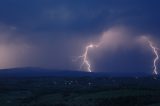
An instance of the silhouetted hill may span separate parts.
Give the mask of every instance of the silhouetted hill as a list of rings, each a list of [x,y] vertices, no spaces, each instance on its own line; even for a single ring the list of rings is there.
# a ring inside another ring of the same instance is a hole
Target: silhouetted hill
[[[1,69],[0,72],[0,77],[35,77],[46,76],[50,76],[65,77],[65,76],[72,77],[80,77],[87,76],[96,77],[101,76],[101,77],[103,76],[108,77],[106,76],[115,77],[134,77],[139,76],[137,77],[144,76],[150,76],[151,74],[152,73],[136,72],[123,72],[125,71],[112,72],[108,71],[104,72],[105,71],[101,72],[91,72],[93,73],[83,71],[71,70],[60,70],[50,69],[34,68],[14,68],[12,69]]]

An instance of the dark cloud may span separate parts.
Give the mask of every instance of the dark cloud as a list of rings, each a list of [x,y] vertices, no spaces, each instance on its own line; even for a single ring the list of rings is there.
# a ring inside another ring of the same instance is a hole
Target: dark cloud
[[[124,33],[129,35],[129,39],[136,39],[136,37],[147,34],[156,39],[159,39],[160,16],[159,11],[160,13],[159,0],[93,0],[0,0],[0,28],[1,38],[0,43],[8,45],[10,41],[14,45],[23,45],[24,43],[30,47],[26,52],[26,54],[21,54],[21,57],[28,57],[26,58],[22,58],[20,62],[17,62],[17,64],[22,63],[14,66],[31,66],[44,67],[66,69],[75,69],[78,67],[78,63],[74,63],[71,61],[73,57],[81,54],[86,44],[93,42],[97,42],[98,40],[103,38],[102,36],[106,31],[116,27],[122,26],[126,28],[125,29],[130,31],[130,33]],[[99,50],[104,53],[99,53],[93,62],[96,70],[100,70],[104,69],[109,70],[144,70],[149,69],[150,65],[150,57],[151,53],[148,54],[148,51],[145,55],[141,55],[140,48],[133,49],[133,51],[124,49],[121,47],[119,51],[113,52],[117,53],[109,57],[104,55],[105,53],[109,55],[108,50]],[[24,49],[14,49],[16,55],[20,55],[20,51],[26,50],[25,47],[22,46],[18,47]],[[116,64],[117,69],[112,68]],[[142,64],[144,63],[148,64],[147,66]],[[127,66],[129,67],[123,68],[119,68]],[[96,56],[92,56],[91,58],[91,59]],[[116,37],[119,38],[124,38],[122,37]],[[7,46],[9,48],[13,47]]]
[[[42,32],[58,33],[61,31],[70,33],[75,32],[93,33],[97,32],[98,33],[112,25],[117,25],[121,24],[126,25],[133,27],[138,30],[140,29],[143,31],[149,31],[146,29],[150,29],[152,31],[156,30],[155,27],[158,27],[160,15],[159,14],[159,3],[157,0],[156,2],[147,0],[140,0],[142,1],[134,0],[112,0],[108,1],[104,0],[99,1],[97,0],[83,0],[79,1],[69,0],[70,1],[63,0],[57,1],[59,0],[46,0],[48,1],[40,0],[30,0],[26,1],[22,0],[6,0],[0,2],[0,10],[1,18],[0,16],[1,21],[6,23],[7,24],[12,24],[17,26],[21,28],[21,30],[35,32],[43,31]]]

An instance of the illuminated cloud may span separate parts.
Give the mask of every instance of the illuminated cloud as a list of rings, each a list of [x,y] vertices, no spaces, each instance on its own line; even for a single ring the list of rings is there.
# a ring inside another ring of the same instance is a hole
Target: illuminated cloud
[[[16,32],[16,29],[18,29],[14,26],[9,26],[2,24],[0,26],[0,69],[7,68],[17,67],[21,67],[25,66],[28,60],[27,57],[29,57],[29,56],[33,50],[32,51],[33,47],[32,49],[33,46],[30,45],[24,37],[18,37],[20,34]]]
[[[103,33],[101,38],[100,39],[100,43],[103,47],[111,49],[116,49],[126,47],[130,45],[131,43],[132,42],[133,42],[131,38],[131,36],[129,32],[126,28],[122,27],[114,27],[112,28],[111,28]],[[129,43],[130,41],[130,44]]]

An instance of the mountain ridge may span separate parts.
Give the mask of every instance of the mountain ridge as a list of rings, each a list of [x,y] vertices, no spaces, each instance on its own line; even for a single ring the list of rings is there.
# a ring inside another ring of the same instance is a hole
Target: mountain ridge
[[[138,72],[137,71],[133,72],[119,71],[115,72],[114,70],[114,72],[108,71],[102,71],[90,72],[74,70],[66,70],[50,69],[41,68],[29,67],[24,67],[20,68],[16,68],[4,69],[0,69],[0,77],[28,77],[32,76],[30,77],[45,76],[52,76],[65,77],[69,76],[67,77],[81,77],[85,76],[96,77],[109,77],[107,76],[116,77],[134,77],[139,76],[137,77],[146,76],[151,76],[151,73]]]

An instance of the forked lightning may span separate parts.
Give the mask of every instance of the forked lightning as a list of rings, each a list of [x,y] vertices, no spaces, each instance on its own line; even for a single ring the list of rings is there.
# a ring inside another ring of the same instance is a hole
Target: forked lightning
[[[153,66],[154,68],[153,73],[157,75],[158,74],[157,67],[157,63],[159,59],[158,49],[159,51],[159,49],[153,45],[153,43],[149,40],[148,39],[149,46],[150,46],[152,50],[155,55],[154,61],[153,62]]]
[[[97,44],[90,44],[85,47],[85,51],[84,51],[83,55],[79,56],[79,58],[82,58],[82,63],[80,67],[82,70],[82,68],[86,68],[88,72],[92,72],[91,64],[89,60],[88,54],[90,50],[91,49],[99,47],[100,44],[95,45]],[[153,68],[153,74],[157,75],[158,74],[158,70],[157,66],[159,58],[159,54],[158,51],[160,51],[160,49],[156,47],[155,46],[151,40],[149,40],[145,35],[144,37],[148,43],[150,48],[151,48],[155,56],[155,58],[153,60],[153,66],[154,70]]]
[[[91,65],[88,58],[88,53],[90,49],[99,47],[99,45],[89,44],[91,45],[87,45],[85,48],[85,51],[82,56],[79,56],[80,59],[81,57],[83,61],[80,67],[81,68],[85,66],[87,67],[87,71],[92,72]]]

